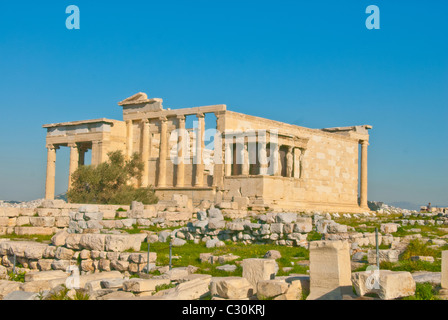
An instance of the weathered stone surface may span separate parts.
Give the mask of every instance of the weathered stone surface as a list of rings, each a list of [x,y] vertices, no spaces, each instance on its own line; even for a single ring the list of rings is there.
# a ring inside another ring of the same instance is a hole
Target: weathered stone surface
[[[41,259],[48,246],[48,245],[36,243],[34,245],[30,245],[27,249],[26,247],[24,254],[25,258],[35,260]]]
[[[123,271],[127,271],[129,267],[129,263],[128,261],[116,260],[111,260],[111,261],[110,265],[112,269],[123,272]]]
[[[69,260],[73,258],[74,252],[73,250],[62,247],[58,247],[55,253],[55,257],[56,259],[65,260]]]
[[[21,283],[15,281],[1,280],[0,281],[0,300],[1,300],[6,296],[12,292],[17,291],[20,289]]]
[[[286,293],[287,290],[289,286],[284,280],[262,280],[257,283],[257,295],[258,299],[262,300],[268,298],[273,298],[282,294]]]
[[[80,239],[79,243],[80,247],[85,248],[83,249],[93,250],[104,251],[105,249],[106,239],[107,235],[103,234],[83,234]]]
[[[121,300],[132,299],[136,296],[131,292],[121,291],[116,291],[102,296],[97,299],[99,300]]]
[[[351,272],[350,255],[349,253],[350,247],[349,243],[345,241],[312,241],[310,244],[310,294],[306,300],[341,300],[344,294],[352,294]]]
[[[277,250],[269,250],[264,256],[265,259],[273,259],[275,260],[281,258],[281,253]]]
[[[260,259],[254,258],[252,259],[244,259],[241,264],[243,270],[242,277],[247,279],[251,284],[254,288],[256,290],[257,283],[262,280],[271,280],[275,278],[276,271],[279,270],[275,260],[269,259]]]
[[[51,239],[52,244],[56,246],[61,246],[65,245],[67,237],[69,236],[69,233],[64,229],[65,230],[58,231]]]
[[[217,270],[220,270],[228,272],[234,272],[237,268],[237,266],[235,265],[226,264],[221,266],[216,267]]]
[[[441,272],[433,272],[419,271],[421,272],[416,272],[412,273],[413,280],[417,283],[423,283],[428,282],[433,284],[440,285],[441,283]]]
[[[211,279],[211,275],[202,274],[204,275],[196,275],[195,279],[181,283],[174,288],[163,291],[165,292],[160,292],[159,296],[161,296],[168,300],[196,300],[206,296],[209,294],[209,287]]]
[[[109,272],[102,272],[83,275],[82,274],[79,278],[80,282],[80,288],[84,288],[87,282],[99,280],[114,279],[123,278],[123,275],[118,271],[111,271]]]
[[[399,250],[388,249],[386,250],[379,250],[379,257],[380,263],[383,262],[397,262],[399,258]],[[367,257],[369,264],[376,264],[376,250],[372,249],[368,251],[367,256]]]
[[[173,246],[182,246],[187,243],[186,242],[186,241],[182,239],[176,238],[174,238],[171,243],[172,243]]]
[[[105,243],[105,250],[108,251],[121,252],[129,250],[139,251],[141,247],[141,243],[145,240],[147,234],[122,234],[118,235],[107,235]]]
[[[294,232],[305,233],[311,232],[313,228],[312,222],[312,218],[308,217],[298,217],[294,226]]]
[[[17,235],[52,235],[56,232],[54,227],[16,227],[15,226],[14,231]]]
[[[115,279],[111,279],[101,280],[101,287],[104,289],[119,289],[123,288],[123,283],[128,280],[126,280],[122,278],[113,278]]]
[[[385,224],[381,224],[380,229],[381,233],[383,233],[388,234],[397,232],[400,225],[395,223],[387,223]]]
[[[11,300],[37,300],[38,295],[37,293],[20,291],[14,291],[10,293],[3,298],[4,301]]]
[[[447,251],[442,251],[442,256],[441,281],[441,285],[442,289],[448,289],[448,251],[446,250]]]
[[[276,221],[279,223],[292,223],[297,221],[297,214],[295,213],[278,213],[276,216]]]
[[[211,282],[210,289],[212,295],[216,295],[225,299],[229,299],[233,300],[249,298],[255,294],[255,289],[251,283],[245,278],[239,277],[224,277],[222,278],[212,278]]]
[[[82,246],[80,245],[81,237],[84,235],[80,234],[72,234],[74,233],[70,234],[66,237],[65,244],[67,248],[72,249],[78,250],[82,249]]]
[[[166,285],[170,283],[170,279],[132,279],[123,282],[123,290],[125,291],[134,292],[138,292],[155,291],[156,287],[160,285]]]
[[[47,281],[57,279],[62,279],[66,278],[70,275],[69,274],[63,271],[59,270],[56,270],[52,271],[47,271],[33,272],[29,272],[25,274],[25,282],[42,281]]]
[[[375,278],[375,271],[355,272],[352,276],[352,281],[358,295],[363,296],[369,292],[377,293],[381,300],[389,300],[414,295],[416,286],[415,282],[412,276],[409,272],[397,271],[397,272],[386,270],[379,270],[379,276]],[[375,284],[375,280],[376,278],[376,286]]]

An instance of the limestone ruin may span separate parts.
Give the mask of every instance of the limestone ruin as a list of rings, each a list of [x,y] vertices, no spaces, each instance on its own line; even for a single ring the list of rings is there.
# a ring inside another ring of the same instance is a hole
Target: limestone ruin
[[[318,129],[312,129],[230,111],[224,104],[177,109],[164,109],[162,99],[149,97],[144,93],[138,93],[118,103],[123,109],[123,120],[100,119],[50,124],[46,124],[47,169],[45,199],[54,199],[56,151],[61,147],[70,147],[69,177],[81,165],[85,164],[85,152],[91,150],[91,164],[96,165],[107,160],[107,152],[121,150],[128,156],[138,151],[144,163],[144,174],[138,185],[144,187],[153,186],[160,200],[170,200],[174,194],[184,194],[191,198],[194,204],[207,200],[216,204],[233,201],[237,203],[238,209],[252,209],[324,210],[332,212],[367,212],[367,148],[369,144],[369,125]],[[216,118],[216,127],[206,130],[204,118],[214,114]],[[186,119],[191,115],[195,123],[194,128],[186,128]],[[210,136],[214,137],[212,149],[208,144]],[[359,171],[358,164],[359,157],[361,166]]]

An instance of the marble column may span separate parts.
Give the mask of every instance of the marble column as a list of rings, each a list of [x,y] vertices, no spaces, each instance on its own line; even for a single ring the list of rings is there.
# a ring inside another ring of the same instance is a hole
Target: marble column
[[[76,143],[75,143],[67,145],[70,147],[70,156],[69,169],[69,173],[68,190],[72,189],[71,188],[72,182],[72,177],[73,173],[77,170],[79,163],[79,152],[78,147]]]
[[[133,121],[131,120],[127,120],[126,123],[126,155],[128,159],[130,159],[132,155],[133,149]]]
[[[82,146],[78,147],[78,166],[85,165],[85,154],[87,151],[86,147],[85,146]]]
[[[286,177],[293,177],[294,158],[292,151],[294,149],[290,146],[288,146],[286,156]]]
[[[177,155],[178,159],[177,168],[176,183],[176,187],[184,187],[185,181],[184,182],[185,176],[185,161],[184,157],[186,146],[186,142],[185,117],[186,116],[182,115],[177,116],[178,122],[178,133],[179,131],[178,140],[178,144]]]
[[[259,164],[259,175],[267,175],[268,173],[268,162],[269,164],[267,153],[267,138],[266,133],[264,130],[258,132],[258,140],[257,138],[258,143],[257,145]]]
[[[227,135],[224,140],[225,140],[225,176],[231,176],[232,174],[233,151],[233,137],[231,137]]]
[[[46,180],[45,195],[45,199],[50,200],[54,200],[55,192],[55,173],[56,151],[56,147],[53,145],[48,145],[47,148],[47,161]]]
[[[103,146],[103,141],[99,140],[94,140],[96,141],[92,141],[92,162],[91,160],[92,165],[97,165],[105,161],[104,157]]]
[[[360,181],[360,206],[364,208],[368,208],[368,202],[367,204],[368,196],[368,191],[367,187],[368,185],[367,178],[368,180],[367,159],[367,148],[369,144],[367,140],[363,140],[359,143],[361,143],[361,174]]]
[[[203,152],[205,145],[204,139],[205,123],[204,114],[201,113],[196,115],[198,120],[198,125],[196,139],[196,151],[195,164],[196,168],[195,181],[195,187],[202,187],[204,184],[204,169]]]
[[[294,158],[293,177],[296,178],[301,178],[301,173],[302,167],[301,160],[302,154],[302,150],[299,148],[294,148],[293,153]]]
[[[148,119],[145,119],[141,122],[143,123],[142,144],[142,153],[141,157],[143,164],[143,170],[141,182],[141,186],[145,188],[148,187],[149,181],[149,156],[150,150],[149,152],[150,142],[150,127]]]
[[[160,119],[159,117],[160,123],[160,137],[159,156],[159,160],[158,183],[158,187],[166,187],[166,170],[167,148],[168,144],[167,137],[167,118],[165,117],[161,117]]]

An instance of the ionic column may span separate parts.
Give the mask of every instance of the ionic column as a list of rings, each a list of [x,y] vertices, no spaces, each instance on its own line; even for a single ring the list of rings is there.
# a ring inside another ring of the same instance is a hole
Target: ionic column
[[[103,159],[102,160],[103,156],[102,154],[103,152],[102,147],[103,141],[99,140],[94,140],[96,141],[92,141],[92,157],[91,164],[93,165],[97,165],[101,163]]]
[[[142,187],[148,187],[149,181],[149,155],[150,131],[150,127],[148,119],[145,119],[141,122],[143,122],[142,146],[142,153],[141,157],[144,167],[143,165],[143,170],[141,184]]]
[[[301,164],[302,150],[299,148],[294,148],[293,154],[294,156],[294,160],[293,177],[296,178],[300,178],[301,176]]]
[[[56,153],[56,149],[54,145],[48,145],[47,148],[47,161],[46,180],[45,195],[45,199],[50,200],[54,200],[55,190],[55,171]]]
[[[184,159],[184,149],[186,149],[185,125],[185,116],[183,115],[179,115],[178,117],[177,115],[178,121],[178,133],[179,131],[178,140],[178,147],[177,151],[178,161],[177,167],[176,186],[179,187],[183,187],[184,185],[185,168]]]
[[[166,187],[166,169],[167,147],[167,119],[166,117],[162,117],[158,120],[160,120],[160,136],[159,157],[159,161],[158,182],[158,187]]]
[[[225,176],[231,176],[232,174],[233,151],[233,137],[228,134],[224,136],[225,145],[225,149],[224,153],[225,153],[224,157],[225,157],[224,161],[225,165]]]
[[[78,147],[78,166],[84,165],[85,163],[85,154],[87,150],[85,147]]]
[[[293,177],[293,171],[294,161],[294,157],[292,152],[293,148],[290,146],[289,145],[287,150],[286,157],[286,177]]]
[[[196,165],[195,186],[199,187],[203,186],[204,182],[204,165],[202,157],[204,146],[205,148],[204,135],[205,127],[204,114],[201,113],[196,115],[198,120],[198,124],[196,140],[196,154],[195,161]]]
[[[67,145],[70,147],[70,156],[69,169],[69,173],[68,190],[72,189],[71,188],[72,182],[72,176],[78,167],[79,163],[79,152],[78,147],[76,143],[75,143]]]
[[[368,183],[367,182],[368,171],[367,170],[367,148],[369,144],[367,140],[362,140],[361,143],[361,168],[360,195],[360,206],[364,208],[368,208],[367,199],[368,201],[367,195],[368,191],[367,190]]]
[[[127,120],[126,123],[126,155],[128,159],[131,158],[133,149],[133,124],[132,120]]]

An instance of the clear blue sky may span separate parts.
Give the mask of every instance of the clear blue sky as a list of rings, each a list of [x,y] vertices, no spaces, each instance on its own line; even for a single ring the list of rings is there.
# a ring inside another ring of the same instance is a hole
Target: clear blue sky
[[[391,203],[403,201],[423,205],[430,201],[434,205],[448,205],[448,1],[384,1],[380,0],[332,1],[194,1],[21,1],[3,1],[0,7],[0,200],[29,200],[44,197],[46,156],[44,124],[104,117],[121,119],[121,109],[116,103],[141,90],[150,96],[163,98],[165,107],[175,108],[224,103],[232,110],[313,128],[369,124],[373,126],[369,151],[369,199]],[[68,150],[58,152],[56,193],[63,193],[67,185]],[[65,8],[70,4],[78,5],[81,15],[81,30],[67,30]],[[373,4],[380,8],[380,30],[369,30],[365,27],[366,7]]]

